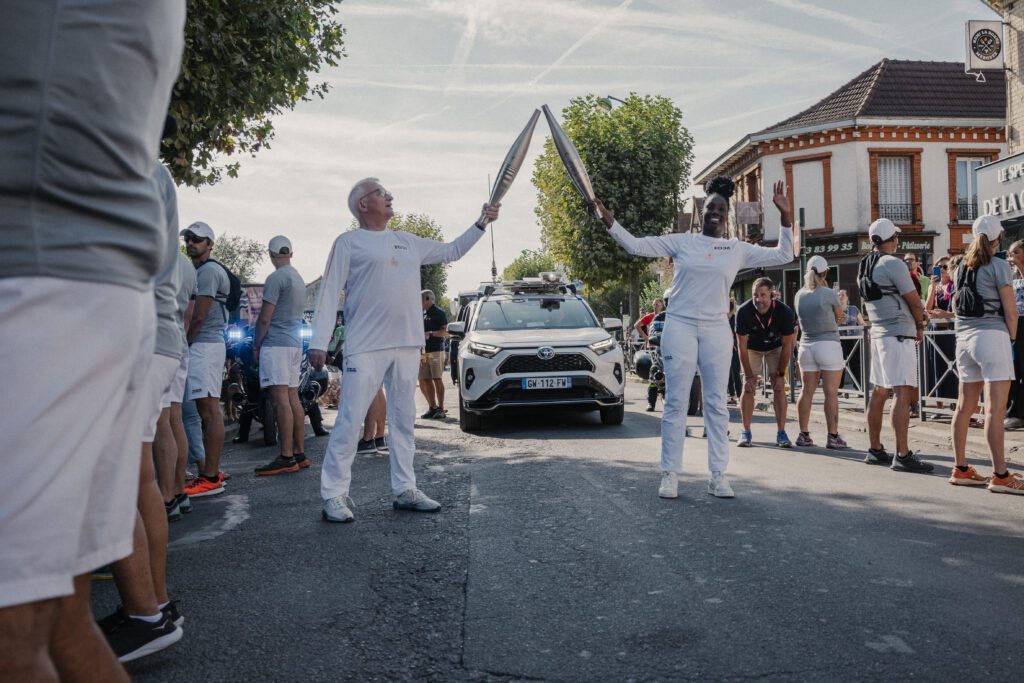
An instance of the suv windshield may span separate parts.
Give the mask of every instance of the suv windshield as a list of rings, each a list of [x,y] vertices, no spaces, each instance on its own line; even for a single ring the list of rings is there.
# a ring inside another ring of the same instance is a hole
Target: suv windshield
[[[480,305],[476,320],[475,330],[556,329],[571,329],[597,327],[597,321],[589,309],[581,300],[573,298],[533,297],[509,298],[508,299],[483,301]]]

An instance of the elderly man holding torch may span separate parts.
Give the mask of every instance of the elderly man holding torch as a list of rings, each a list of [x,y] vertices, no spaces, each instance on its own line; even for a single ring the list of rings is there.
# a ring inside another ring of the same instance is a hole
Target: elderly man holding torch
[[[455,261],[462,257],[483,235],[487,225],[497,218],[500,203],[485,204],[478,220],[452,242],[445,243],[386,228],[393,215],[391,194],[373,177],[358,181],[349,193],[348,204],[360,227],[337,236],[327,261],[317,302],[309,355],[312,365],[319,369],[325,364],[327,345],[333,332],[339,298],[343,290],[346,334],[339,414],[327,447],[322,473],[323,520],[334,522],[353,521],[350,496],[351,470],[361,432],[361,422],[383,381],[388,397],[388,419],[391,426],[389,449],[393,506],[396,510],[435,512],[442,506],[417,489],[413,465],[414,449],[415,398],[421,346],[425,345],[420,301],[420,266]]]

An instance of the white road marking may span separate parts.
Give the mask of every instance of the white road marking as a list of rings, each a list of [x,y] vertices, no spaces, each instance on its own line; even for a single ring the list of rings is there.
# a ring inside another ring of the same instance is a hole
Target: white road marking
[[[881,642],[865,642],[865,646],[881,653],[891,652],[901,654],[914,654],[915,652],[904,640],[894,635],[881,636]]]
[[[170,550],[214,539],[238,527],[250,517],[249,510],[249,495],[238,494],[236,495],[225,495],[215,502],[227,502],[226,509],[221,517],[208,524],[203,528],[189,533],[169,543],[167,548]],[[205,501],[197,504],[205,505]]]

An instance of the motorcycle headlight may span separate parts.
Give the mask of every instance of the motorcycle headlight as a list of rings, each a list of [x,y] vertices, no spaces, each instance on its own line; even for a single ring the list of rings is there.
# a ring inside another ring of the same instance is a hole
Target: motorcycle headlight
[[[601,355],[610,351],[616,347],[617,343],[615,339],[611,337],[589,345],[589,348],[598,355]]]
[[[485,344],[478,342],[471,342],[468,347],[468,350],[472,353],[487,358],[492,358],[501,351],[501,348],[496,346]]]
[[[312,337],[312,327],[303,326],[300,330],[300,338],[307,340]]]
[[[230,341],[240,341],[242,338],[242,331],[237,328],[230,328],[228,332],[227,336]]]

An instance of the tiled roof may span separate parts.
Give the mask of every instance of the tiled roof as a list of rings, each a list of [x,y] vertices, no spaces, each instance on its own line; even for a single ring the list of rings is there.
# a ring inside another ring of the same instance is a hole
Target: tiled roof
[[[883,59],[811,107],[755,134],[759,136],[768,133],[842,121],[857,117],[900,118],[922,119],[929,118],[1003,119],[1006,111],[1004,73],[1000,71],[985,71],[985,83],[977,83],[973,75],[964,74],[964,62],[911,61]]]

